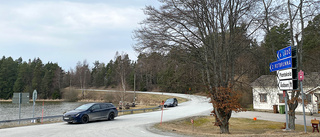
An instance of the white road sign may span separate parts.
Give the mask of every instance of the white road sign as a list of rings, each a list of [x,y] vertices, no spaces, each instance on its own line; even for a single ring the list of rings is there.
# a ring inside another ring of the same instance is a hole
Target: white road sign
[[[286,70],[281,70],[277,71],[277,75],[279,80],[292,79],[293,77],[292,69],[284,69]]]
[[[37,98],[37,92],[38,91],[34,90],[33,95],[33,101],[34,103]]]
[[[294,86],[293,81],[294,80],[283,80],[278,82],[279,86],[279,89],[282,90],[293,90],[293,84]]]

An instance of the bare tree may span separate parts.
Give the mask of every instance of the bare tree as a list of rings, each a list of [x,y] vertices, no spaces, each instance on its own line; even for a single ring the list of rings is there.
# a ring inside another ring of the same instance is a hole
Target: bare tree
[[[80,61],[77,63],[75,75],[76,81],[74,82],[79,84],[77,84],[82,90],[82,98],[84,98],[85,89],[89,87],[89,83],[92,83],[90,82],[91,78],[91,73],[89,67],[89,66],[86,60],[84,60],[82,64]]]
[[[119,80],[119,82],[123,91],[122,93],[121,91],[121,99],[122,103],[121,105],[123,105],[123,103],[125,103],[126,98],[127,82],[127,78],[131,70],[130,69],[130,62],[131,64],[129,57],[127,56],[129,55],[124,53],[120,54],[117,52],[115,56],[115,62],[116,70]],[[123,106],[121,106],[122,107],[123,109]]]
[[[236,81],[235,76],[238,75],[235,71],[235,64],[238,57],[244,51],[249,48],[250,42],[248,38],[251,33],[248,33],[248,28],[254,20],[251,10],[255,5],[254,1],[231,0],[219,1],[195,0],[160,0],[163,4],[159,9],[149,6],[145,7],[145,13],[149,17],[142,22],[142,28],[135,31],[135,37],[138,42],[134,49],[141,52],[151,52],[155,51],[165,53],[174,47],[179,47],[195,54],[197,59],[203,70],[205,79],[205,83],[208,88],[213,105],[213,113],[216,118],[216,125],[220,127],[221,133],[229,133],[229,120],[233,111],[241,111],[241,107],[234,105],[230,109],[219,105],[218,101],[231,100],[235,101],[230,98],[220,98],[221,93],[224,93],[225,97],[236,97],[231,90]]]
[[[290,35],[291,45],[297,45],[297,49],[298,51],[297,56],[298,56],[297,60],[298,64],[299,64],[297,68],[298,70],[302,70],[303,66],[302,62],[303,54],[303,46],[304,32],[303,34],[304,26],[304,20],[314,16],[314,13],[319,13],[319,7],[320,2],[318,1],[302,1],[304,0],[294,1],[288,0],[287,3],[288,12],[289,16],[288,21],[289,19]],[[289,107],[289,113],[288,111],[289,117],[289,128],[294,130],[295,128],[295,109],[297,108],[298,104],[298,98],[300,95],[300,91],[293,91],[291,94],[290,99],[288,95],[287,98],[289,101],[288,105]],[[296,25],[298,27],[293,27]]]

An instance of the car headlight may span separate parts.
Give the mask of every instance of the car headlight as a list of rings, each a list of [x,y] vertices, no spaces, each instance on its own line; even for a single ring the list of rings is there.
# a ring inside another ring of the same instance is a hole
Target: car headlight
[[[77,117],[81,114],[79,113],[74,116]]]

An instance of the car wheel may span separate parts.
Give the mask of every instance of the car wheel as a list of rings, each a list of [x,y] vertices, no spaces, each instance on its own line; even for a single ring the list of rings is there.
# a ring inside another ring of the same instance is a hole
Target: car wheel
[[[81,123],[83,123],[84,124],[89,122],[89,118],[88,115],[83,115],[81,118]]]
[[[108,117],[108,120],[114,120],[114,113],[110,113]]]

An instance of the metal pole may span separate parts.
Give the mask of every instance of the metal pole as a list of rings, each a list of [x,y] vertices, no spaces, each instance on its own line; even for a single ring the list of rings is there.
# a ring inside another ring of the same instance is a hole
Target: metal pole
[[[22,101],[21,97],[22,95],[21,94],[23,93],[19,93],[19,124],[20,126],[21,113],[21,101],[22,103],[21,99]]]
[[[162,110],[161,115],[160,127],[162,124],[163,114],[164,102],[165,101],[162,101],[161,106]]]
[[[33,98],[33,118],[34,118],[35,105],[35,100]],[[32,120],[33,123],[35,123],[35,119]],[[33,95],[33,97],[34,97],[34,96]]]
[[[290,130],[288,126],[288,122],[289,124],[288,120],[288,116],[287,103],[287,99],[288,95],[286,90],[282,91],[285,93],[285,106],[286,120],[286,129],[284,130]]]
[[[301,85],[301,89],[302,103],[303,111],[304,123],[304,127],[305,133],[307,133],[306,128],[306,120],[305,113],[304,100],[303,86],[303,82],[301,81],[300,80]]]
[[[135,90],[136,86],[135,88],[136,84],[136,73],[134,73],[134,105],[136,101],[136,88]]]

